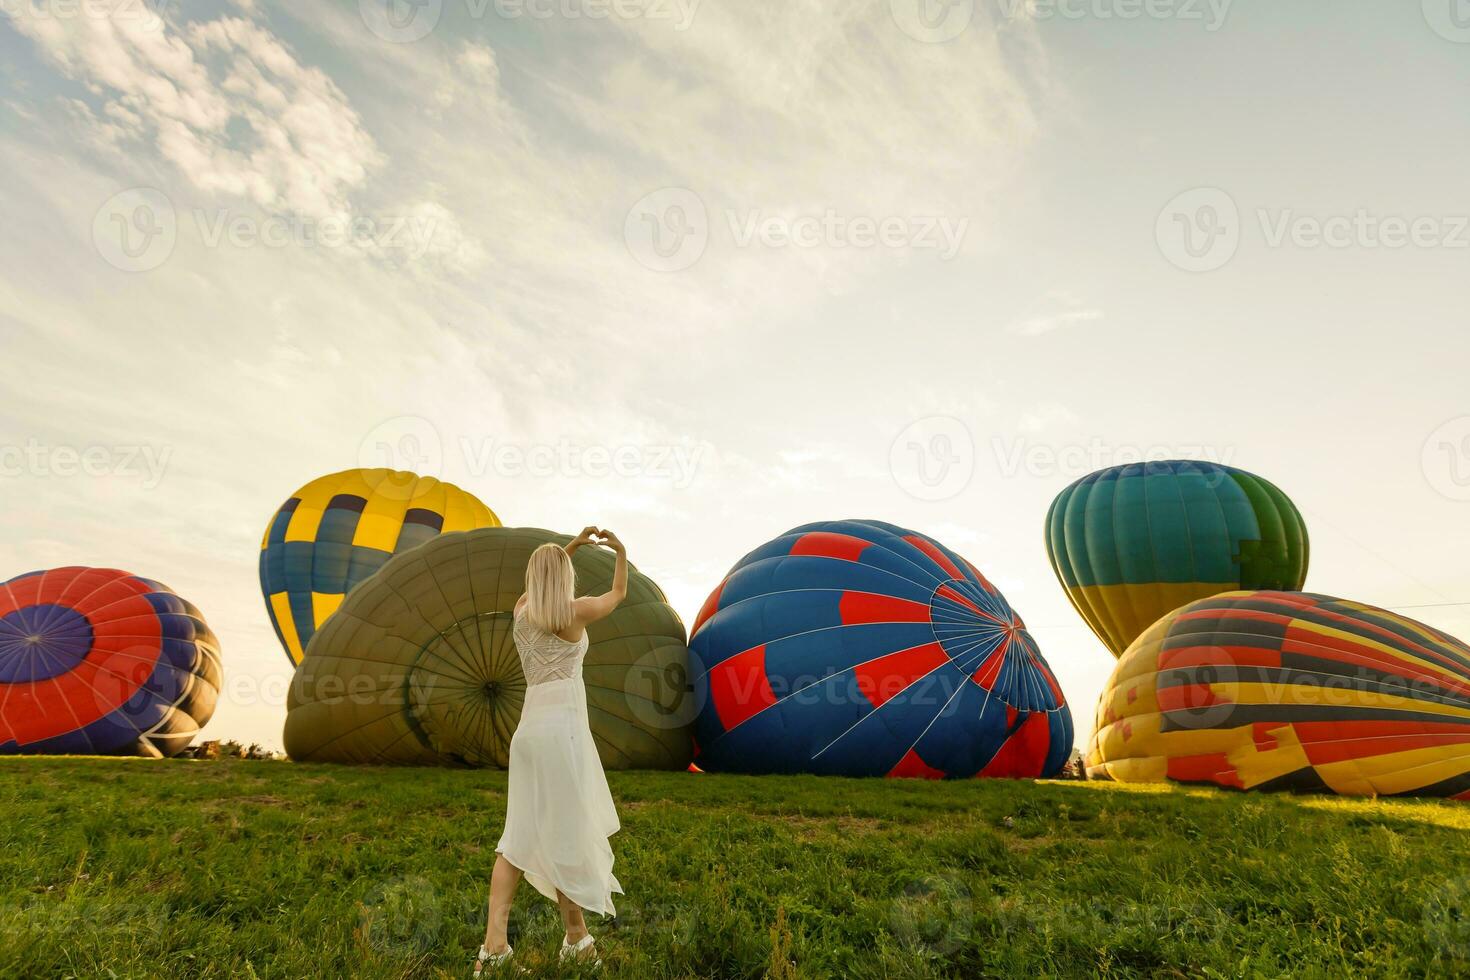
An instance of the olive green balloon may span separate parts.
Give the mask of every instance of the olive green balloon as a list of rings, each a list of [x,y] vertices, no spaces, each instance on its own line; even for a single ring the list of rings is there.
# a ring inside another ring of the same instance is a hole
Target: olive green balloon
[[[529,528],[484,528],[439,536],[388,561],[379,571],[355,587],[310,641],[290,688],[284,738],[287,753],[295,760],[367,764],[507,766],[510,742],[522,710],[526,683],[512,637],[512,610],[523,590],[525,569],[532,551],[545,542],[568,543],[570,536]],[[696,713],[688,686],[689,655],[683,623],[652,580],[630,567],[628,596],[613,614],[589,627],[589,648],[583,667],[592,733],[604,766],[611,769],[686,769],[692,758],[691,722]],[[579,595],[601,594],[611,586],[615,557],[604,549],[586,545],[573,555]]]

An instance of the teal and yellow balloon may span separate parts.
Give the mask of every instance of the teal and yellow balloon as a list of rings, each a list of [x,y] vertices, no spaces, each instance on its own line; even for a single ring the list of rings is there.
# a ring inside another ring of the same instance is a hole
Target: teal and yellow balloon
[[[497,515],[472,494],[452,484],[412,473],[379,468],[350,470],[321,477],[298,490],[276,512],[265,531],[259,563],[260,580],[268,611],[279,639],[293,665],[299,664],[313,633],[335,612],[351,589],[377,571],[392,557],[444,533],[501,525]]]
[[[1095,472],[1070,485],[1055,498],[1047,517],[1046,541],[1052,566],[1074,607],[1116,657],[1157,619],[1187,603],[1231,590],[1301,590],[1308,569],[1309,541],[1303,518],[1291,500],[1271,482],[1242,470],[1208,462],[1174,460],[1123,465]]]

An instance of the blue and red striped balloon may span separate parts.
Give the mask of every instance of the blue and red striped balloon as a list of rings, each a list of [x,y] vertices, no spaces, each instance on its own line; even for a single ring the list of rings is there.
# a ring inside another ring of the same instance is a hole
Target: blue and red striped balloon
[[[114,569],[64,567],[21,575],[0,585],[0,754],[107,754],[172,755],[184,749],[214,711],[222,679],[218,643],[197,609],[161,584]]]
[[[696,724],[699,768],[711,771],[945,778],[984,776],[1043,777],[1057,774],[1071,753],[1074,726],[1061,689],[1023,623],[996,588],[969,562],[927,536],[880,522],[849,520],[810,524],[793,530],[744,556],[706,602],[694,624],[690,647],[700,711]]]

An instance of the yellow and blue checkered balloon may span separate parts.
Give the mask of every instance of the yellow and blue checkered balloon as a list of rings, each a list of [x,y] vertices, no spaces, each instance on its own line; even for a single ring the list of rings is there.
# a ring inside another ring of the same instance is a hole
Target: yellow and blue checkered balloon
[[[262,589],[275,631],[293,665],[300,662],[311,636],[338,607],[352,588],[376,572],[389,558],[447,532],[502,526],[498,516],[475,496],[452,484],[406,472],[380,468],[349,470],[315,479],[293,494],[273,515],[262,543],[259,568]]]

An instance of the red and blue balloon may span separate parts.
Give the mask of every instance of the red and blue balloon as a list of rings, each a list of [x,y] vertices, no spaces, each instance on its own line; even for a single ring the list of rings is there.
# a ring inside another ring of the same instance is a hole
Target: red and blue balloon
[[[925,535],[876,521],[846,520],[811,524],[794,529],[743,557],[706,602],[694,624],[690,644],[695,691],[701,708],[696,722],[697,764],[704,770],[936,778],[1053,776],[1072,752],[1073,724],[1062,690],[1020,618],[997,589],[969,562]]]
[[[219,644],[197,609],[163,585],[114,569],[67,567],[23,574],[0,585],[0,754],[114,754],[168,756],[183,750],[213,714],[222,680]]]

